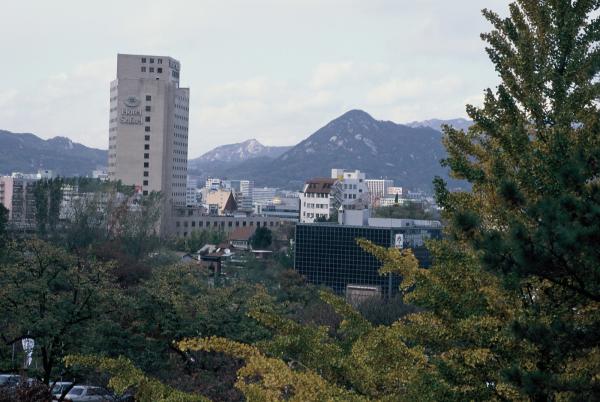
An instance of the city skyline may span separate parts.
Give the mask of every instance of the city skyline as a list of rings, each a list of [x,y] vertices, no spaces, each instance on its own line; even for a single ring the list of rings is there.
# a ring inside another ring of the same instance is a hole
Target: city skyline
[[[89,146],[107,149],[108,107],[105,102],[111,80],[115,75],[114,59],[117,53],[152,54],[170,54],[185,64],[187,72],[182,85],[196,88],[190,100],[190,157],[196,157],[216,146],[256,138],[266,145],[291,145],[306,137],[326,123],[349,109],[364,109],[378,119],[405,122],[430,118],[464,117],[464,103],[478,103],[483,90],[498,79],[477,35],[490,29],[478,10],[487,7],[506,14],[508,1],[407,2],[377,1],[278,2],[264,1],[250,5],[237,1],[224,4],[212,2],[175,2],[166,7],[160,2],[132,2],[125,5],[109,2],[87,5],[66,1],[51,4],[36,1],[7,5],[0,33],[11,41],[3,41],[2,50],[16,62],[5,65],[7,80],[0,82],[0,128],[18,132],[31,132],[44,138],[62,135]]]

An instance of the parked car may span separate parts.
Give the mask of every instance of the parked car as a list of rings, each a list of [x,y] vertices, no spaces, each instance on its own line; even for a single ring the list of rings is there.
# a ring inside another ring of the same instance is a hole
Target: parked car
[[[65,402],[114,402],[118,399],[109,391],[101,387],[81,385],[77,385],[72,388],[67,394],[64,399]]]
[[[74,383],[70,382],[61,382],[63,381],[59,382],[51,383],[52,387],[51,394],[52,392],[53,399],[58,400],[62,395],[64,391],[70,387]]]
[[[118,402],[135,402],[135,396],[134,392],[130,391],[126,391],[125,393],[119,396],[115,399]]]
[[[20,377],[19,375],[9,374],[0,374],[0,387],[13,387],[17,385],[20,381]]]

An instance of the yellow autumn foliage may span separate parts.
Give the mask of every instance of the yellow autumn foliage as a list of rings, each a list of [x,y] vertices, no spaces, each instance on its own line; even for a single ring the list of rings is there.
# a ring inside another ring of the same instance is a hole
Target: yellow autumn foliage
[[[145,402],[208,402],[208,399],[198,395],[188,394],[167,386],[158,381],[147,376],[130,361],[124,357],[112,358],[93,356],[72,355],[64,358],[66,367],[79,366],[93,369],[110,374],[110,378],[108,386],[118,394],[121,394],[130,389],[134,389],[135,393],[136,401]]]

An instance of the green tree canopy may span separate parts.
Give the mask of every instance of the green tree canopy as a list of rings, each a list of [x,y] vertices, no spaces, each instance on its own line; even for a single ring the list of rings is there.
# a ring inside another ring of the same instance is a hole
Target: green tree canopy
[[[36,352],[41,357],[43,381],[48,383],[64,355],[75,352],[82,343],[81,335],[91,323],[119,307],[119,294],[112,281],[110,273],[111,266],[94,261],[81,259],[45,242],[38,240],[28,240],[22,243],[14,243],[10,245],[8,261],[1,265],[0,286],[0,331],[3,341],[7,346],[19,342],[24,338],[33,338],[36,343]]]
[[[252,248],[257,249],[265,249],[271,246],[272,240],[272,231],[266,227],[258,227],[255,232],[251,239]]]
[[[5,208],[3,204],[0,204],[0,249],[3,249],[5,243],[7,239],[8,224],[9,210]]]
[[[391,206],[379,207],[374,209],[374,216],[383,218],[406,219],[422,219],[427,220],[436,219],[436,215],[432,212],[426,211],[423,204],[418,202],[409,202],[405,204],[396,204]]]
[[[496,91],[486,90],[483,108],[468,106],[467,111],[475,123],[466,133],[446,126],[444,139],[449,155],[445,162],[454,177],[467,180],[474,186],[471,193],[449,193],[441,181],[437,181],[437,197],[450,223],[449,232],[453,239],[471,247],[486,269],[501,278],[505,287],[519,296],[525,308],[510,321],[514,338],[532,345],[531,364],[504,367],[506,377],[532,400],[552,400],[576,397],[587,400],[600,392],[600,384],[591,372],[598,368],[600,321],[600,256],[597,251],[600,232],[600,114],[597,107],[600,96],[600,33],[599,0],[545,1],[520,0],[510,5],[510,17],[503,18],[488,9],[483,12],[495,29],[481,36],[488,44],[487,51],[502,81]]]
[[[49,231],[52,235],[58,226],[60,211],[60,206],[62,199],[62,189],[63,181],[60,177],[53,179],[46,179],[38,180],[34,186],[34,195],[36,212],[35,217],[38,233],[40,235],[46,235]]]

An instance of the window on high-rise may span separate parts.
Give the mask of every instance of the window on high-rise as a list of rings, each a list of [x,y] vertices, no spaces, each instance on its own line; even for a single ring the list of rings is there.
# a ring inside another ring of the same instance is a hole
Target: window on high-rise
[[[144,147],[145,150],[149,150],[150,149],[150,145],[149,144],[145,144]]]
[[[146,132],[150,132],[150,126],[145,126],[145,130]]]
[[[146,67],[144,66],[141,67],[141,72],[146,72]]]
[[[150,122],[151,121],[151,117],[149,116],[145,116],[145,122]]]
[[[144,153],[144,159],[149,159],[149,153]]]
[[[150,136],[149,135],[145,135],[145,141],[149,141],[150,140]]]
[[[148,180],[144,180],[143,183],[144,186],[147,186],[148,184]]]
[[[149,70],[149,72],[153,73],[154,71],[154,67],[150,67]]]
[[[141,62],[144,63],[146,63],[146,58],[141,58]]]
[[[162,68],[158,67],[160,68],[157,68],[157,72],[160,73],[164,72],[163,71]]]
[[[145,111],[150,112],[151,110],[151,106],[146,106],[145,109]]]
[[[149,59],[150,63],[154,63],[154,58],[151,58]]]
[[[151,95],[146,95],[146,101],[151,101]]]
[[[149,176],[149,172],[148,171],[144,171],[143,175],[144,177],[148,177]]]
[[[144,162],[144,168],[148,168],[149,166],[149,162]]]

